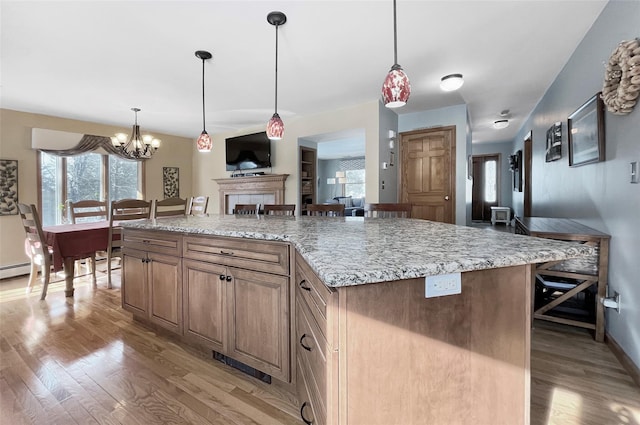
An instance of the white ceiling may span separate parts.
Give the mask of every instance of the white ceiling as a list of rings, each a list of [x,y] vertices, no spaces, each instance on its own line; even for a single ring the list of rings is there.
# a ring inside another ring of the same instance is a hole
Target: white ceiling
[[[209,50],[214,56],[206,65],[207,130],[211,133],[226,132],[265,124],[273,113],[275,30],[265,19],[270,11],[281,10],[289,19],[279,30],[279,112],[285,123],[292,118],[377,100],[384,77],[393,63],[392,1],[237,1],[1,1],[1,107],[129,128],[134,120],[130,107],[140,107],[139,122],[143,130],[196,138],[201,130],[201,61],[193,55],[196,50]],[[423,1],[397,0],[398,60],[411,79],[412,93],[408,104],[396,112],[402,114],[466,103],[469,109],[474,142],[511,140],[604,7],[606,0],[556,1]],[[437,87],[441,76],[451,73],[464,73],[465,84],[458,92],[444,93]],[[511,125],[505,130],[494,130],[491,125],[505,108],[511,111]]]

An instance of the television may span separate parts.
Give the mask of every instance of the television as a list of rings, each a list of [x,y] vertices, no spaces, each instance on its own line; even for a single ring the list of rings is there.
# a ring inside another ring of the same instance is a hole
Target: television
[[[229,138],[226,139],[226,171],[232,171],[245,170],[250,169],[267,168],[271,167],[270,139],[267,137],[266,132],[261,132]]]

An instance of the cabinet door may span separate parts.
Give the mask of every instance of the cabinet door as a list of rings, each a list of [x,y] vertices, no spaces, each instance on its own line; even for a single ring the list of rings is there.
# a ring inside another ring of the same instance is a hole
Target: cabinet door
[[[184,291],[184,334],[186,339],[225,354],[226,326],[227,328],[226,313],[225,288],[233,283],[226,281],[227,271],[226,266],[185,259],[183,263]]]
[[[148,269],[147,273],[149,284],[149,317],[151,321],[175,333],[182,334],[182,280],[181,259],[178,257],[149,252],[147,264]]]
[[[139,316],[147,317],[147,284],[146,261],[147,257],[145,252],[124,248],[122,258],[122,285],[121,289],[122,297],[122,308]]]
[[[228,355],[236,359],[285,382],[289,380],[290,371],[289,334],[289,278],[282,276],[233,268],[229,268],[229,272],[233,277],[233,284],[227,288],[227,296],[229,320],[229,340]]]

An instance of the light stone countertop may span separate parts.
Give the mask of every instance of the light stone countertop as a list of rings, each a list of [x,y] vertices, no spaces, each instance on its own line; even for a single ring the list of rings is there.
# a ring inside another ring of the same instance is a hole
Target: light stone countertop
[[[122,222],[124,228],[177,232],[185,234],[209,235],[291,242],[327,286],[338,287],[511,266],[573,258],[593,254],[593,248],[579,244],[531,237],[490,230],[412,219],[393,219],[350,217],[338,217],[232,216],[212,215],[208,217],[184,217]]]

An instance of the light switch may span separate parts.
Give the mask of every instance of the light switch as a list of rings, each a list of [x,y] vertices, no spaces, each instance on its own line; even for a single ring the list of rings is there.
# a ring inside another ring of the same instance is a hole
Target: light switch
[[[638,169],[638,163],[639,162],[635,161],[630,163],[630,182],[633,183],[637,184],[639,182]]]

